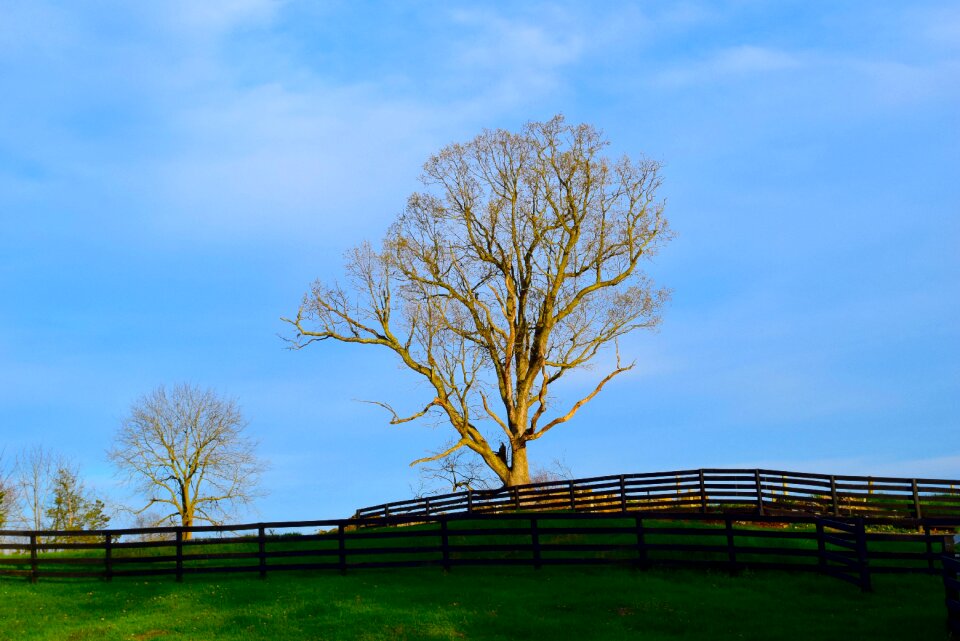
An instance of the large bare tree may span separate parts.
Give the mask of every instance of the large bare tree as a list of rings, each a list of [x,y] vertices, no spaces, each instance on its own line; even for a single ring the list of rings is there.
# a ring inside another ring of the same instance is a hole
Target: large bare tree
[[[132,404],[129,416],[123,420],[108,456],[123,476],[147,497],[145,505],[134,513],[142,513],[154,506],[163,506],[172,511],[160,517],[160,521],[177,521],[187,528],[203,522],[219,525],[235,506],[247,503],[256,496],[262,465],[255,454],[256,443],[244,435],[246,424],[235,401],[218,397],[214,392],[182,383],[168,391],[161,386]]]
[[[383,402],[397,425],[437,411],[459,436],[451,448],[413,463],[439,459],[465,447],[474,452],[507,486],[529,482],[528,444],[568,421],[615,377],[634,367],[621,361],[616,339],[636,329],[656,327],[668,292],[655,287],[641,267],[671,236],[657,192],[661,182],[658,163],[648,160],[612,159],[603,154],[609,142],[592,125],[569,125],[559,115],[547,122],[529,122],[520,132],[486,131],[467,143],[448,145],[426,162],[422,179],[428,190],[414,194],[378,249],[366,243],[348,253],[345,284],[316,282],[289,323],[297,330],[291,341],[295,349],[325,339],[386,347],[429,385],[431,398],[419,412],[403,417]],[[617,358],[578,401],[556,408],[549,388],[571,371],[588,367],[607,346]]]

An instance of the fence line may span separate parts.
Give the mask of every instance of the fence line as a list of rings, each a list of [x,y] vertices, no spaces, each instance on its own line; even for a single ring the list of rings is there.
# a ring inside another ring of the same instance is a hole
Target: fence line
[[[35,581],[45,577],[174,576],[179,582],[187,574],[219,572],[248,572],[264,577],[273,572],[296,570],[329,570],[343,572],[357,568],[439,566],[446,569],[471,565],[519,565],[626,564],[635,566],[702,567],[735,572],[747,568],[818,572],[870,589],[870,574],[908,572],[939,573],[944,546],[944,532],[960,527],[960,519],[928,518],[908,522],[917,533],[878,532],[877,526],[908,523],[900,519],[830,518],[793,515],[751,515],[648,512],[592,513],[469,514],[244,524],[224,526],[176,527],[86,531],[0,531],[4,541],[0,548],[11,553],[0,557],[0,575],[19,576]],[[282,532],[295,528],[311,528],[310,532]],[[27,543],[5,542],[25,538]],[[188,538],[186,533],[208,535]],[[163,540],[145,540],[152,535]]]
[[[960,639],[960,559],[952,553],[942,556],[943,579],[946,594],[945,603],[947,610],[947,623],[952,639]]]
[[[750,512],[756,514],[809,514],[839,516],[875,516],[919,519],[925,517],[960,517],[960,480],[834,475],[759,469],[719,469],[713,468],[597,477],[541,483],[487,490],[471,490],[364,507],[356,511],[356,517],[415,515],[431,516],[464,512],[475,514],[518,510],[533,511],[597,511],[653,510],[701,512]]]

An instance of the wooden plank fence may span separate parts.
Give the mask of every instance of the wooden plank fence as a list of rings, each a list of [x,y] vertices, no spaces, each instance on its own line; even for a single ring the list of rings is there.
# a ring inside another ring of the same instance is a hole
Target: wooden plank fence
[[[871,581],[864,519],[860,517],[853,522],[845,522],[834,519],[818,518],[816,523],[820,570],[826,574],[859,585],[863,591],[871,591]]]
[[[960,640],[960,558],[955,555],[954,550],[949,554],[945,554],[942,559],[943,578],[946,595],[945,600],[947,611],[947,624],[951,639]]]
[[[297,570],[325,570],[345,572],[359,568],[437,566],[447,569],[472,565],[522,565],[624,564],[643,568],[652,566],[713,568],[733,572],[748,568],[817,572],[849,581],[869,591],[871,574],[906,572],[940,573],[945,533],[960,529],[960,518],[876,519],[790,515],[627,512],[567,513],[462,514],[243,524],[224,526],[177,527],[78,531],[0,531],[0,576],[21,576],[33,581],[49,577],[79,577],[172,576],[179,581],[186,575],[219,572],[248,572],[264,577],[273,572]],[[891,524],[911,530],[904,532],[876,531]]]
[[[362,508],[356,511],[356,517],[416,515],[429,516],[464,512],[473,514],[498,513],[514,510],[535,511],[634,511],[748,512],[756,514],[811,514],[836,516],[897,517],[918,519],[925,517],[960,517],[960,480],[926,479],[818,474],[760,469],[700,469],[597,477],[542,483],[490,490],[473,490],[394,502]]]

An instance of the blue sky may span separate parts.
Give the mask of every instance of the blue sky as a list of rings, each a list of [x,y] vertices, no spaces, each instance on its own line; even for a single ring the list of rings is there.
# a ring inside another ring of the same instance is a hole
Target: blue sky
[[[238,399],[271,467],[255,516],[267,519],[336,517],[361,506],[405,497],[418,477],[406,464],[449,439],[442,427],[388,426],[384,413],[353,399],[380,399],[416,411],[425,392],[384,353],[327,343],[290,353],[278,336],[312,280],[339,276],[344,251],[365,239],[377,241],[418,185],[419,167],[432,151],[492,127],[512,128],[559,113],[605,130],[613,152],[662,160],[667,213],[678,234],[650,270],[674,295],[659,332],[635,334],[621,347],[639,366],[612,384],[572,422],[531,447],[535,466],[561,459],[577,476],[709,466],[775,466],[793,470],[960,477],[960,8],[954,2],[805,2],[405,3],[229,1],[140,3],[0,1],[0,444],[8,461],[19,449],[39,442],[79,461],[89,483],[118,501],[123,497],[103,454],[133,400],[160,384],[189,381]],[[557,393],[570,399],[590,388],[600,369],[571,378]]]

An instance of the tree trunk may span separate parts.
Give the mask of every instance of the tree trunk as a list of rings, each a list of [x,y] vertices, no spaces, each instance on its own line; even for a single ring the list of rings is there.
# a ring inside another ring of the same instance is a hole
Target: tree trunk
[[[511,486],[522,485],[530,483],[529,468],[527,454],[526,443],[511,443],[511,461],[509,477],[506,481],[506,485]]]
[[[194,526],[194,517],[193,506],[188,504],[185,501],[181,515],[182,526],[186,528]],[[184,531],[183,536],[184,540],[188,540],[192,539],[193,532]]]

